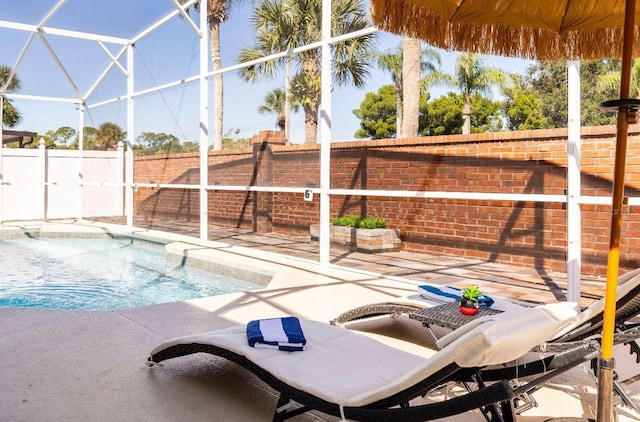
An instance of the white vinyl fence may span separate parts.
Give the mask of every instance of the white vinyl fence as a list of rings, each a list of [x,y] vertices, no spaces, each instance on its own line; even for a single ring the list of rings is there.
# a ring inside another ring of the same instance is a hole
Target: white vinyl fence
[[[42,146],[38,149],[2,148],[0,156],[0,221],[60,218],[73,218],[124,215],[124,154],[121,147],[116,151],[88,151],[66,150],[47,150]]]

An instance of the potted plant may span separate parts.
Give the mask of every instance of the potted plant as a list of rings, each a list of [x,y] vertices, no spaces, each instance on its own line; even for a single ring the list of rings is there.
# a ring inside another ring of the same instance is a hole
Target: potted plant
[[[347,248],[350,250],[368,253],[372,253],[394,251],[400,250],[401,245],[400,230],[388,228],[386,221],[381,218],[351,215],[338,217],[331,221],[330,232],[330,239],[332,244]],[[320,224],[312,224],[310,228],[311,240],[319,240]]]
[[[479,299],[482,294],[480,290],[477,286],[469,286],[461,291],[460,310],[464,315],[475,315],[479,310]]]

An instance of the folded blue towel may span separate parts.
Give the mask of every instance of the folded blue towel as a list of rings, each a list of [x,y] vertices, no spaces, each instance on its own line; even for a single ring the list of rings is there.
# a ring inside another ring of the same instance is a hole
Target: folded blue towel
[[[304,335],[301,328],[299,318],[291,316],[287,317],[256,320],[248,322],[246,329],[249,345],[258,348],[266,348],[277,349],[287,351],[302,351],[306,342]]]
[[[419,285],[418,290],[422,298],[429,300],[434,300],[440,302],[447,302],[458,301],[461,299],[462,293],[461,289],[454,287],[446,286]],[[494,303],[494,300],[486,295],[483,295],[478,298],[479,305],[489,307]]]

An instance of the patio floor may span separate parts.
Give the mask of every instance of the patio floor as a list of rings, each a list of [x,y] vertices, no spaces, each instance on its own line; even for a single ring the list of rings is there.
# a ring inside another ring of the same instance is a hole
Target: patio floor
[[[242,368],[218,358],[196,356],[168,361],[164,367],[148,369],[144,364],[149,351],[159,343],[169,338],[245,323],[251,319],[292,314],[305,318],[327,321],[346,310],[359,305],[412,294],[420,281],[462,285],[475,281],[489,294],[538,302],[563,300],[565,283],[561,274],[538,272],[489,263],[404,253],[366,254],[332,250],[332,261],[340,266],[324,267],[305,258],[317,256],[317,245],[306,240],[279,236],[257,236],[244,231],[212,228],[210,239],[237,247],[214,246],[214,254],[226,254],[240,264],[269,266],[275,275],[266,289],[195,300],[114,311],[54,311],[31,309],[0,308],[0,421],[270,421],[277,398],[274,391]],[[577,369],[552,381],[534,395],[540,405],[518,416],[520,422],[541,422],[556,417],[593,418],[596,392],[594,380],[586,369]],[[392,345],[417,354],[426,353],[424,347],[433,346],[426,331],[415,321],[403,318],[387,318],[358,324],[357,329]],[[600,293],[602,281],[593,280],[583,284],[584,301],[589,302]],[[639,414],[615,400],[618,421],[640,420]],[[314,413],[295,417],[294,421],[335,421],[325,415]],[[86,222],[70,224],[81,231],[115,226]],[[459,421],[484,421],[478,411],[448,419]],[[618,368],[634,368],[622,350]],[[143,229],[134,229],[138,234],[150,232]]]

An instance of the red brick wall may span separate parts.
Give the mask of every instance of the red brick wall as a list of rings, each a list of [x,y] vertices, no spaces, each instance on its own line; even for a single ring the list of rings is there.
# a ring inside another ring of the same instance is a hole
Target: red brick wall
[[[563,195],[566,189],[567,129],[559,129],[404,139],[332,143],[331,162],[331,187],[335,189],[403,190],[484,193],[530,193]],[[331,216],[361,214],[385,218],[390,225],[401,230],[403,250],[440,255],[465,257],[535,267],[540,271],[564,270],[566,247],[566,214],[564,204],[505,201],[331,196]],[[255,140],[254,148],[235,152],[223,151],[209,154],[209,184],[244,186],[319,187],[319,145],[284,145],[275,132],[263,132]],[[308,234],[310,224],[319,222],[319,200],[316,195],[313,202],[302,201],[301,194],[275,193],[247,193],[218,191],[209,193],[209,219],[212,224],[297,234]],[[583,127],[581,145],[582,195],[610,195],[615,143],[615,126]],[[151,218],[197,221],[199,207],[197,190],[140,188],[136,196],[136,213]],[[610,205],[582,205],[583,273],[604,275],[609,239]],[[157,157],[135,157],[135,179],[137,183],[159,182],[197,184],[199,179],[197,153]],[[634,207],[628,207],[623,222],[623,239],[621,243],[621,267],[637,267],[640,248],[635,241],[640,235],[640,220]],[[630,133],[627,164],[627,196],[640,196],[637,191],[640,186],[640,133]],[[266,150],[261,138],[268,135],[271,143]]]

